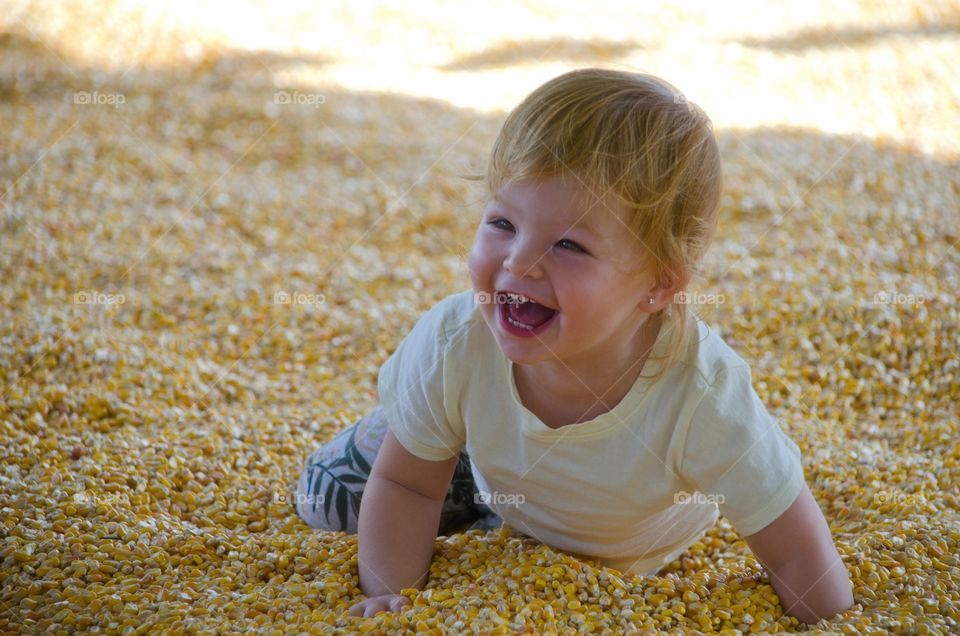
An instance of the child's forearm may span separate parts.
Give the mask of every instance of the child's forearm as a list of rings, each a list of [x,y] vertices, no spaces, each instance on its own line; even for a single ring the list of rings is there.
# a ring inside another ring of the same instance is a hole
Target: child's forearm
[[[771,582],[780,599],[785,612],[808,624],[814,624],[823,618],[830,618],[850,608],[854,602],[849,574],[839,555],[835,553],[821,559],[797,559],[786,564],[769,573]]]
[[[365,485],[358,518],[358,566],[361,588],[366,596],[371,597],[386,594],[398,594],[402,588],[422,588],[425,584],[432,560],[443,500],[433,500],[388,479],[371,476]]]

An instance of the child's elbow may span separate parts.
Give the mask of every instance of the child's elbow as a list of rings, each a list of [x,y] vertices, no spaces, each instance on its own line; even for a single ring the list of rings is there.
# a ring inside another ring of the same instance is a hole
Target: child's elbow
[[[854,603],[850,576],[836,548],[828,524],[808,488],[805,484],[792,505],[772,523],[758,532],[745,537],[749,546],[767,570],[772,584],[779,597],[785,612],[805,623],[816,623],[823,618],[831,618],[851,607]]]
[[[850,575],[839,556],[835,555],[833,559],[827,560],[798,559],[780,567],[777,572],[771,574],[771,582],[780,599],[786,613],[806,624],[814,624],[824,619],[831,619],[851,608],[854,604]]]

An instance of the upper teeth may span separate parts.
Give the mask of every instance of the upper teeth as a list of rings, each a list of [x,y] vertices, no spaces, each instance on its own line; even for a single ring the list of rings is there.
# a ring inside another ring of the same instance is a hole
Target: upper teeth
[[[533,299],[527,297],[522,294],[511,292],[501,292],[500,294],[503,298],[503,304],[521,304],[525,302],[533,302]]]

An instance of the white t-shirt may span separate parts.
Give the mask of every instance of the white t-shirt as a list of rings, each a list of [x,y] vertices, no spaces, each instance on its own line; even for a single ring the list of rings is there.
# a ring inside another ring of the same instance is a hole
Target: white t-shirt
[[[448,296],[424,313],[379,370],[378,391],[389,429],[410,453],[427,460],[446,460],[467,447],[477,488],[487,497],[485,503],[513,528],[551,546],[626,573],[653,574],[703,536],[722,512],[743,536],[755,533],[777,519],[795,500],[804,482],[800,451],[765,408],[752,387],[750,366],[691,311],[694,333],[689,349],[653,387],[642,376],[612,410],[584,422],[551,429],[522,405],[514,380],[512,362],[503,354],[475,304],[472,289]],[[659,366],[670,319],[666,319],[642,374],[649,377]]]

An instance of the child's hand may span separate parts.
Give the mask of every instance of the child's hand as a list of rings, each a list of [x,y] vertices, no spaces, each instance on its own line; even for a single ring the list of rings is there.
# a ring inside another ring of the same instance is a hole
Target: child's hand
[[[350,607],[348,612],[350,616],[367,617],[371,617],[381,610],[386,610],[392,612],[400,612],[404,606],[411,604],[410,599],[404,595],[392,594],[385,594],[378,596],[368,598]]]

